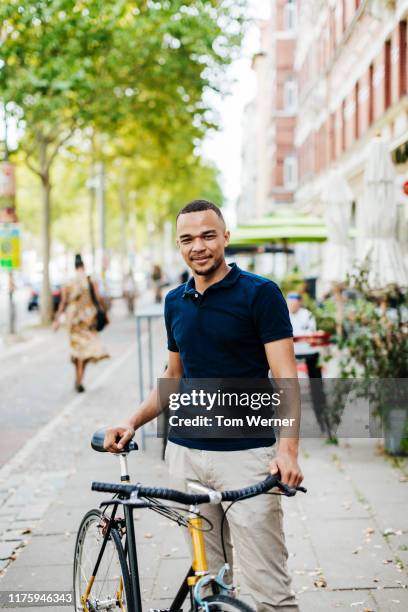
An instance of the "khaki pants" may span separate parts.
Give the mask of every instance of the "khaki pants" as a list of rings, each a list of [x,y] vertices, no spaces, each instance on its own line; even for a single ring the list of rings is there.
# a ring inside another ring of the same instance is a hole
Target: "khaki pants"
[[[277,495],[261,495],[254,498],[234,503],[228,512],[224,525],[224,533],[228,559],[232,568],[232,540],[234,548],[234,557],[255,602],[258,612],[298,612],[298,606],[290,586],[291,581],[287,569],[287,552],[283,531],[281,501]],[[217,490],[235,489],[258,483],[267,476],[269,464],[275,452],[274,447],[222,452],[191,449],[169,442],[165,453],[173,487],[186,491],[186,480],[196,480],[204,485]],[[213,530],[205,534],[208,565],[211,573],[217,573],[224,563],[220,534],[222,511],[220,505],[201,505],[203,515],[209,519],[213,525]]]

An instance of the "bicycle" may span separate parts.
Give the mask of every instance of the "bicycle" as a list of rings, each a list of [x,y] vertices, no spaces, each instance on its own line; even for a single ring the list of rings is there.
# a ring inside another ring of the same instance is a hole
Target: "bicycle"
[[[190,597],[190,610],[196,612],[210,612],[222,610],[228,612],[253,612],[251,607],[233,596],[235,587],[225,582],[226,573],[229,569],[226,556],[223,535],[223,522],[232,503],[262,494],[268,494],[272,488],[277,487],[282,495],[293,496],[298,491],[307,492],[304,487],[291,488],[280,482],[277,476],[270,475],[263,481],[255,485],[236,490],[222,492],[209,489],[195,482],[189,483],[189,488],[199,493],[188,493],[160,487],[147,487],[140,484],[130,484],[127,461],[128,453],[138,449],[137,443],[131,440],[119,456],[121,471],[121,483],[92,482],[92,490],[114,494],[113,498],[102,502],[99,509],[92,509],[84,516],[78,531],[75,547],[73,579],[75,608],[76,612],[95,612],[118,609],[124,612],[142,612],[141,594],[133,516],[134,508],[148,508],[188,528],[191,537],[193,556],[192,564],[178,590],[172,603],[166,612],[181,612],[184,602]],[[226,562],[216,575],[211,575],[208,570],[204,536],[205,531],[212,528],[210,521],[200,514],[199,505],[204,503],[219,504],[226,501],[231,502],[224,513],[221,525],[221,540]],[[93,435],[91,445],[95,451],[104,452],[104,431],[100,430]],[[189,509],[166,505],[159,499],[186,505]],[[124,517],[116,516],[120,505],[124,511]],[[209,586],[214,594],[207,597],[204,592]]]

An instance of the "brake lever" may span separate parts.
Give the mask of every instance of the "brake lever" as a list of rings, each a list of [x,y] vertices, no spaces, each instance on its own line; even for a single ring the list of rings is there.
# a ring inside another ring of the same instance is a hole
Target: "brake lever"
[[[277,481],[277,486],[286,496],[291,497],[295,496],[298,491],[305,493],[307,492],[307,488],[300,486],[294,487],[296,488],[290,487],[281,481]]]

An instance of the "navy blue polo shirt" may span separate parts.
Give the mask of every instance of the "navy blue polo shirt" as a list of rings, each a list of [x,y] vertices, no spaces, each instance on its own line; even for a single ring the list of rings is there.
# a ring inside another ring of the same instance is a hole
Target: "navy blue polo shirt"
[[[242,270],[235,264],[229,264],[232,268],[222,280],[210,286],[201,295],[195,288],[194,277],[167,294],[165,302],[165,318],[169,351],[180,353],[185,378],[233,378],[264,379],[268,377],[269,367],[265,351],[264,344],[293,336],[287,304],[277,284],[263,277]],[[171,431],[169,440],[189,447],[210,450],[238,450],[271,445],[276,441],[272,433],[269,439],[188,439],[171,438]]]

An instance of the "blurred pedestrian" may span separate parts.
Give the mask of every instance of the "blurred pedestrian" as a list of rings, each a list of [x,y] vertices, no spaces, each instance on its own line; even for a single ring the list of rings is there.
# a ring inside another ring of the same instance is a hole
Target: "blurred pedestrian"
[[[302,295],[297,292],[290,292],[287,296],[287,302],[289,311],[289,315],[293,330],[295,355],[297,359],[305,361],[310,382],[313,407],[317,420],[321,430],[325,431],[325,411],[326,407],[325,398],[322,381],[322,369],[319,363],[320,353],[317,347],[311,345],[307,340],[307,336],[312,336],[316,331],[316,322],[315,318],[310,310],[303,306]],[[296,341],[296,337],[303,337],[300,341]]]
[[[86,275],[84,264],[81,255],[77,254],[75,258],[75,278],[69,283],[63,287],[61,301],[54,320],[54,331],[59,328],[62,313],[66,310],[68,332],[70,337],[71,353],[71,360],[75,367],[75,388],[77,392],[84,392],[83,380],[86,365],[90,362],[97,362],[110,356],[103,347],[98,336],[96,327],[98,314],[98,310],[106,313],[106,309],[97,284],[91,277]]]
[[[128,310],[128,313],[130,316],[134,314],[135,308],[135,302],[137,295],[137,290],[135,281],[132,270],[130,268],[124,279],[123,288],[123,296],[126,302]]]
[[[155,291],[155,303],[162,303],[162,291],[163,275],[161,267],[159,264],[154,264],[151,277],[152,279]]]

